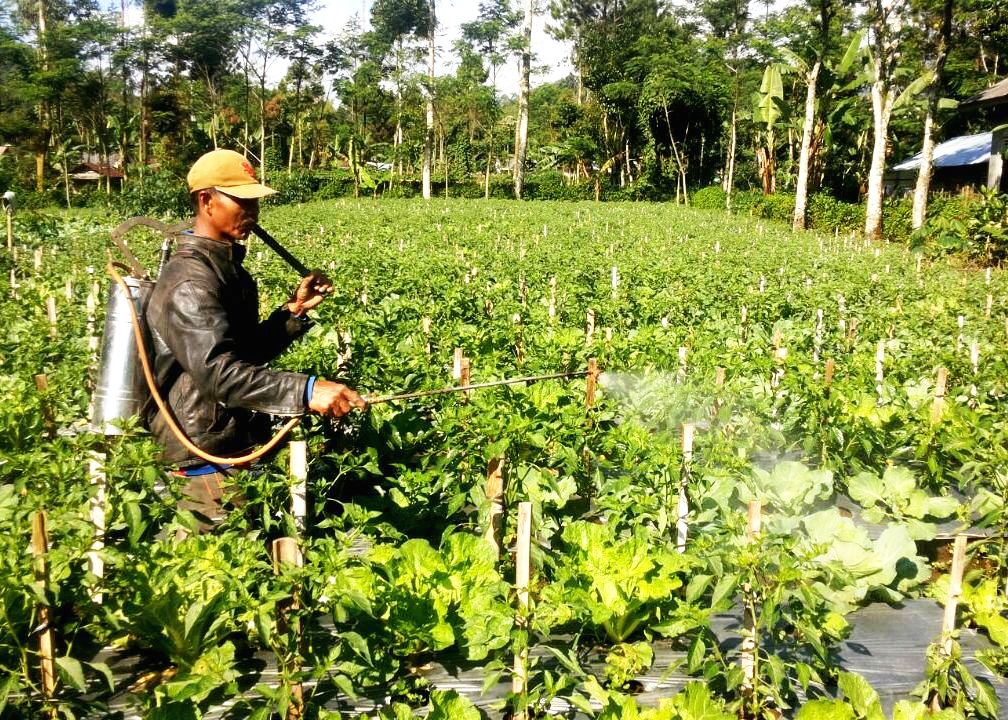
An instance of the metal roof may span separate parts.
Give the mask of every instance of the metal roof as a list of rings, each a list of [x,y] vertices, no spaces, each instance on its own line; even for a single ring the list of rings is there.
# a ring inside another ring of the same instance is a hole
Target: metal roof
[[[961,103],[959,107],[974,105],[995,105],[1008,102],[1008,77],[990,87],[975,94]]]
[[[992,142],[992,131],[979,134],[960,136],[946,141],[935,146],[934,153],[934,167],[957,167],[988,163]],[[919,169],[922,158],[922,153],[918,153],[896,165],[892,169],[898,171]]]

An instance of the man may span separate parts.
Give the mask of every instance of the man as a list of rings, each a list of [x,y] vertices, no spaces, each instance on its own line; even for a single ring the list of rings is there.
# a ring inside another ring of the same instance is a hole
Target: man
[[[178,425],[196,446],[212,455],[236,457],[269,437],[269,415],[294,416],[309,411],[337,418],[366,405],[359,394],[344,385],[303,374],[270,370],[265,366],[305,332],[310,324],[305,313],[319,305],[332,288],[330,279],[317,269],[301,280],[289,300],[262,322],[258,316],[259,300],[256,282],[242,266],[246,248],[237,242],[245,239],[259,218],[259,199],[276,192],[258,182],[253,168],[242,155],[229,150],[216,150],[199,157],[186,177],[195,214],[194,228],[179,236],[174,254],[164,268],[146,310],[158,386]],[[210,465],[186,451],[155,406],[147,411],[146,423],[164,449],[164,458],[177,465],[190,480],[184,491],[188,499],[179,505],[216,521],[223,515],[228,468]]]

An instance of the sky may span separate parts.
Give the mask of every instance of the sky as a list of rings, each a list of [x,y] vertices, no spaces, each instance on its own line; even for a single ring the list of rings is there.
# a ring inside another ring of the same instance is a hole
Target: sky
[[[479,0],[436,0],[438,58],[435,72],[440,75],[451,73],[456,65],[454,54],[451,49],[455,41],[460,37],[462,24],[477,19]],[[572,72],[570,60],[570,44],[556,41],[546,33],[548,15],[540,13],[534,18],[532,39],[533,59],[532,86],[564,78]],[[366,24],[370,17],[371,0],[322,0],[320,10],[314,15],[314,22],[323,27],[323,35],[326,40],[338,34],[354,14],[358,15]],[[518,95],[519,78],[518,59],[512,59],[498,70],[497,83],[500,94]],[[513,7],[522,4],[513,0]]]

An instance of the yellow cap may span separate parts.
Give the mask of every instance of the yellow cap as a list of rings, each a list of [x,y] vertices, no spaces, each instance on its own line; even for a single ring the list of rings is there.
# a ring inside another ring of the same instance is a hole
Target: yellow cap
[[[247,159],[235,151],[223,149],[218,149],[205,154],[196,161],[188,173],[187,180],[190,193],[203,189],[214,188],[231,196],[244,199],[265,197],[276,193],[276,191],[262,184],[258,180],[254,169]]]

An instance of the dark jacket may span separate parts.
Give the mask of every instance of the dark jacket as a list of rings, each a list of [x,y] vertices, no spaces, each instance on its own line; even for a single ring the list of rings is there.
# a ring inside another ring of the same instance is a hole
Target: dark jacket
[[[256,282],[242,266],[246,248],[188,234],[182,234],[152,293],[146,309],[146,319],[152,342],[153,367],[162,396],[166,398],[179,426],[199,448],[216,455],[236,455],[269,437],[269,415],[298,415],[304,413],[307,375],[269,370],[265,366],[306,330],[306,325],[281,307],[260,323],[258,315],[259,300]],[[164,459],[183,467],[204,462],[191,456],[168,427],[153,401],[147,404],[146,423],[164,449]]]

